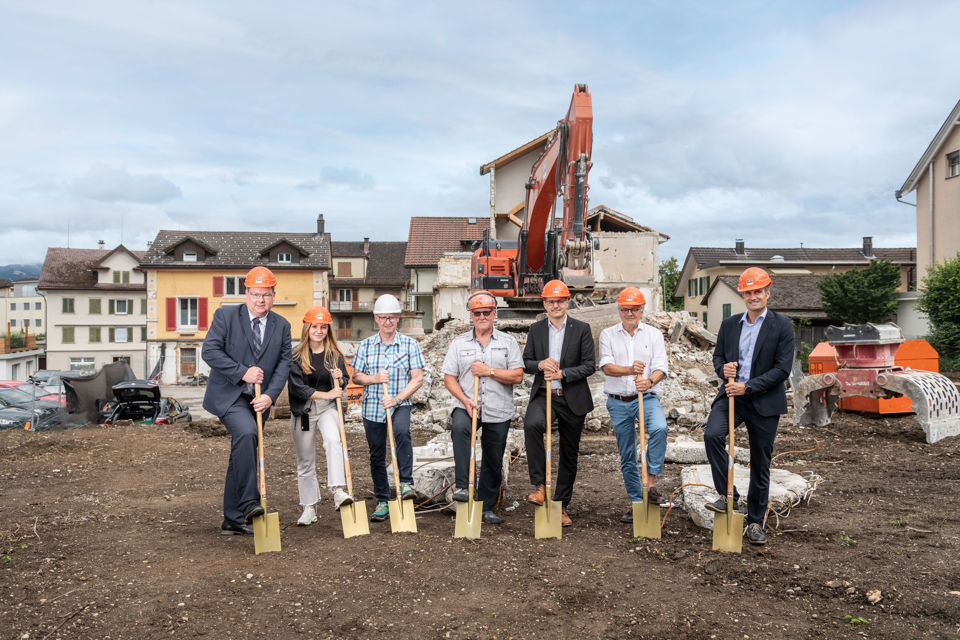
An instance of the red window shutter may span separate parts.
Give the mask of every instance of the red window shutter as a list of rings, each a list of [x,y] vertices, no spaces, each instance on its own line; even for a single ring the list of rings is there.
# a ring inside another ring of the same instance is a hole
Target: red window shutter
[[[175,331],[177,327],[177,320],[176,316],[177,312],[177,299],[174,297],[166,297],[166,331]]]
[[[198,300],[198,330],[208,330],[208,298],[204,297],[200,297]]]
[[[222,297],[224,293],[224,280],[223,276],[213,276],[213,297]]]

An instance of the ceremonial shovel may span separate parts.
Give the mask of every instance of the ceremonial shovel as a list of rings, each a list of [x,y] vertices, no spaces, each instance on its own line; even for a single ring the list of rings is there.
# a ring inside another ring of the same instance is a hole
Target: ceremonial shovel
[[[367,519],[366,503],[361,500],[358,504],[355,499],[350,505],[341,506],[339,510],[341,517],[343,534],[344,538],[369,534],[369,525]],[[347,492],[352,498],[353,494],[352,479],[344,423],[340,391],[339,380],[335,380],[334,388],[337,392],[336,403],[338,413],[340,434]]]
[[[643,393],[638,393],[638,405],[641,457],[642,502],[632,502],[633,520],[633,536],[655,539],[661,539],[660,512],[659,504],[650,503],[647,484],[648,476],[646,458],[647,453],[643,399]]]
[[[407,532],[417,532],[413,503],[407,506],[401,496],[401,489],[392,423],[392,415],[390,409],[386,409],[388,436],[392,461],[393,472],[395,480],[396,494],[395,500],[388,501],[389,515],[392,533]],[[387,383],[382,383],[384,398],[388,393]]]
[[[474,499],[475,463],[476,432],[477,422],[477,407],[479,380],[475,375],[473,399],[474,407],[472,411],[470,449],[470,460],[468,498],[468,503],[457,502],[455,533],[453,537],[458,538],[464,537],[474,539],[480,538],[481,530],[482,504]]]
[[[279,521],[279,512],[267,512],[263,443],[262,413],[257,410],[256,415],[258,442],[258,480],[261,505],[265,514],[253,518],[252,524],[254,533],[255,551],[257,555],[266,552],[279,552],[281,548]],[[255,396],[259,397],[262,393],[258,382],[255,386]]]
[[[551,436],[552,418],[551,414],[552,388],[552,380],[546,380],[546,450],[545,479],[545,496],[543,505],[535,507],[535,538],[539,539],[551,537],[561,539],[562,533],[561,515],[562,509],[562,503],[552,500],[551,479]]]
[[[713,549],[736,553],[742,553],[743,523],[743,514],[734,510],[734,458],[735,454],[734,439],[734,399],[731,395],[729,402],[728,416],[729,420],[729,439],[728,474],[726,504],[726,513],[715,514],[713,530]],[[732,383],[735,378],[729,378],[727,382]]]

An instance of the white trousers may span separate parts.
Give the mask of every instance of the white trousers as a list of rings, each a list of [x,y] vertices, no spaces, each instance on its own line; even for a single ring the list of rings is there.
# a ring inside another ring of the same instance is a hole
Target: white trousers
[[[319,488],[316,471],[316,438],[319,431],[326,454],[327,478],[327,485],[332,491],[334,487],[346,487],[337,409],[334,400],[314,399],[309,414],[309,431],[301,431],[301,417],[291,415],[291,431],[297,455],[297,475],[300,506],[315,505],[320,499]]]

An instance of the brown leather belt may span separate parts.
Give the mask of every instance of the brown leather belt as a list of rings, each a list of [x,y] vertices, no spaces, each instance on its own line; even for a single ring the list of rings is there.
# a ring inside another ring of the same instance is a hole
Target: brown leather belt
[[[631,402],[637,399],[637,395],[628,396],[612,394],[608,394],[609,397],[620,401],[627,402]]]
[[[561,389],[554,389],[553,391],[552,389],[552,394],[556,396],[563,396],[564,394],[563,390]]]

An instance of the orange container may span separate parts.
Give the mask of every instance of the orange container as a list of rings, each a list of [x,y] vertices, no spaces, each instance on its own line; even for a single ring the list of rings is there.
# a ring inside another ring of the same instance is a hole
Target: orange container
[[[908,340],[899,345],[895,358],[895,365],[900,367],[935,372],[939,372],[939,355],[925,340]],[[842,410],[880,414],[913,413],[911,399],[905,397],[882,399],[862,397],[850,397],[841,399],[838,408]],[[820,342],[809,355],[809,371],[811,375],[837,371],[837,359],[836,350],[827,342]]]
[[[355,371],[351,364],[346,364],[346,365],[351,382],[347,386],[347,404],[352,404],[359,405],[362,403],[363,391],[364,387],[353,382]]]

